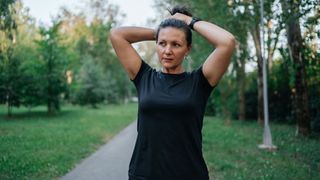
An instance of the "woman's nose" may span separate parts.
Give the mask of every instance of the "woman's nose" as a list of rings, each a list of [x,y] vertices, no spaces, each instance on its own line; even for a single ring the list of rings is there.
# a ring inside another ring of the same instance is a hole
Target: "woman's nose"
[[[166,46],[164,51],[166,55],[167,54],[171,54],[172,52],[172,50],[170,46]]]

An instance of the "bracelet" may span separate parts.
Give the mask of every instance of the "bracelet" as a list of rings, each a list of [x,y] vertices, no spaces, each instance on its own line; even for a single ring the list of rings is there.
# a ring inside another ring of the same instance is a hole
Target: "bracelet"
[[[194,27],[193,27],[196,22],[201,21],[201,19],[196,17],[192,17],[192,19],[189,25],[189,26],[193,31],[194,29]]]

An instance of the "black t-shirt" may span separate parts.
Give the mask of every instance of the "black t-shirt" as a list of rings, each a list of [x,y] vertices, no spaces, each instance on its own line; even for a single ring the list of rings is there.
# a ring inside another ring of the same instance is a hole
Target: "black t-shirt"
[[[203,118],[207,100],[210,94],[213,89],[203,75],[202,68],[189,72],[185,72],[181,74],[167,74],[157,71],[142,61],[141,67],[137,75],[133,81],[138,92],[139,105],[138,112],[138,134],[134,150],[129,167],[129,179],[136,180],[208,180],[208,171],[202,153],[202,136],[201,132],[203,124]]]

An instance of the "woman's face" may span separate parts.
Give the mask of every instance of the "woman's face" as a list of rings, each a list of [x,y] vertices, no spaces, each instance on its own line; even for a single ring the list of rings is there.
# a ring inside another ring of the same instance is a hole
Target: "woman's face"
[[[164,71],[167,73],[180,73],[182,69],[182,63],[184,58],[188,53],[191,47],[187,45],[187,42],[185,33],[181,30],[177,28],[171,27],[165,27],[167,28],[160,29],[157,42],[156,49],[158,56],[160,62],[162,66]]]

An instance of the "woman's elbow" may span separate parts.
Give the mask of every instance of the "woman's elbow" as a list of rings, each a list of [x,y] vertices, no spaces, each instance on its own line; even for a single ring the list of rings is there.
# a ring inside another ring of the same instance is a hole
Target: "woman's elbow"
[[[113,28],[111,29],[110,30],[109,37],[111,41],[116,37],[119,32],[119,28]]]
[[[231,34],[230,34],[227,39],[226,42],[226,44],[230,49],[234,50],[236,45],[236,41],[235,37]]]

